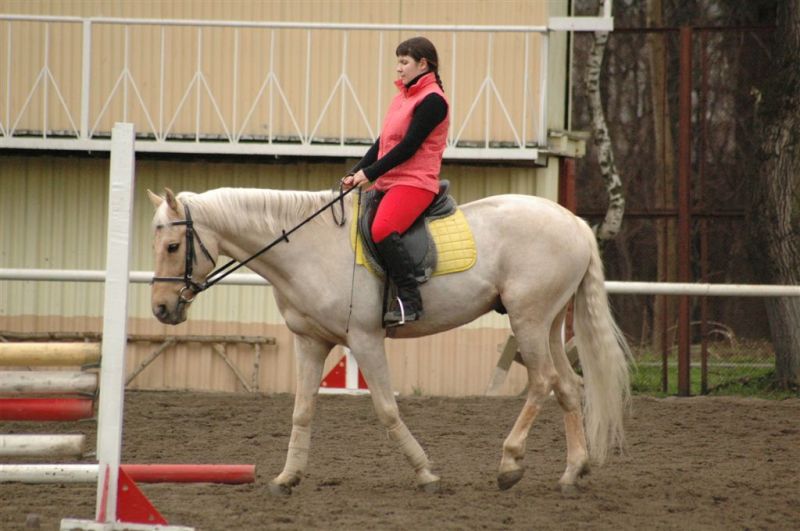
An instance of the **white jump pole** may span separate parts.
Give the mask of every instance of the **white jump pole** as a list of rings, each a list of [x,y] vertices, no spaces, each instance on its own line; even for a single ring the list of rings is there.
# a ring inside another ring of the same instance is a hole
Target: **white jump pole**
[[[113,128],[111,141],[106,268],[104,292],[104,309],[97,438],[97,496],[95,521],[63,519],[61,523],[61,529],[74,529],[111,530],[117,528],[117,509],[125,382],[125,356],[127,337],[128,282],[130,267],[130,249],[135,171],[134,128],[131,123],[116,123]]]
[[[117,519],[117,493],[121,451],[123,412],[125,381],[125,355],[127,340],[128,279],[130,267],[130,249],[135,171],[134,128],[131,123],[116,123],[113,128],[110,162],[107,245],[106,279],[104,291],[104,311],[102,353],[98,417],[97,454],[99,466],[96,513],[96,522],[114,524]]]
[[[97,531],[129,530],[133,529],[188,530],[194,529],[180,526],[158,526],[118,522],[118,495],[125,385],[125,358],[127,339],[127,314],[134,185],[135,177],[135,136],[133,123],[116,123],[112,131],[110,166],[107,244],[107,256],[104,295],[104,310],[97,436],[97,456],[98,460],[96,513],[94,521],[62,519],[61,529],[70,531],[78,529]]]
[[[13,434],[9,435],[0,435],[0,457],[52,457],[56,456],[67,457],[80,457],[83,453],[85,435],[30,435]]]
[[[52,371],[0,371],[0,393],[9,394],[45,394],[94,393],[97,388],[97,374],[86,372]]]

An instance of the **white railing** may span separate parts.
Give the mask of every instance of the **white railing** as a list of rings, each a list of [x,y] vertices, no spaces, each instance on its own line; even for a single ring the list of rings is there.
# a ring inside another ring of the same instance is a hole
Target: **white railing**
[[[153,152],[360,157],[378,135],[383,114],[394,89],[388,81],[392,67],[393,47],[399,35],[423,33],[435,37],[448,84],[451,120],[446,159],[536,159],[547,138],[548,27],[544,26],[484,26],[251,22],[26,16],[0,14],[0,38],[6,51],[0,75],[4,104],[0,103],[0,148],[91,150],[108,150],[110,125],[119,120],[136,122],[138,151]],[[268,55],[251,52],[257,41],[269,49]],[[30,82],[20,80],[21,69],[28,69]],[[257,125],[257,116],[266,115],[265,123]]]
[[[800,286],[786,285],[684,283],[660,282],[606,281],[605,286],[609,294],[633,294],[705,296],[756,297],[800,297]],[[105,271],[97,270],[26,269],[0,268],[0,281],[46,281],[69,282],[105,282]],[[223,280],[221,284],[259,286],[269,285],[268,281],[254,273],[240,273],[231,275]],[[130,283],[150,283],[154,272],[142,271],[130,271]]]

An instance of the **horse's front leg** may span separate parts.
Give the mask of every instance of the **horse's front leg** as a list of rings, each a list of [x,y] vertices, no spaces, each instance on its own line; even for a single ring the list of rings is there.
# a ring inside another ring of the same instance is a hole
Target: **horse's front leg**
[[[293,487],[298,485],[307,466],[310,443],[311,424],[315,402],[321,380],[325,359],[334,345],[305,336],[295,335],[296,376],[297,380],[292,429],[285,466],[282,472],[270,482],[269,489],[272,494],[286,495],[290,494]]]
[[[400,417],[399,411],[392,387],[382,337],[380,341],[368,342],[368,344],[351,345],[352,352],[368,384],[376,413],[381,424],[386,428],[388,437],[402,452],[415,471],[417,486],[427,492],[437,492],[439,488],[439,477],[432,473],[430,461],[424,450]]]

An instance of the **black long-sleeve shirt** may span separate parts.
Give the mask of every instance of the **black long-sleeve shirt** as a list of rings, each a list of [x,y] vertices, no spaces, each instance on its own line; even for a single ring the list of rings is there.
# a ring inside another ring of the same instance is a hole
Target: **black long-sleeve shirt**
[[[410,158],[419,148],[434,128],[446,118],[448,109],[447,103],[440,94],[433,93],[425,97],[415,109],[408,129],[402,140],[392,149],[378,160],[380,136],[364,156],[350,171],[350,176],[362,169],[370,181],[374,181],[382,175]],[[416,79],[408,85],[415,83]]]

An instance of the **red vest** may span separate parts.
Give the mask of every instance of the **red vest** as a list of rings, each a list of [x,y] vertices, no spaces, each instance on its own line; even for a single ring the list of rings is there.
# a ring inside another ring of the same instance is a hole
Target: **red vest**
[[[393,168],[378,178],[374,186],[377,190],[386,191],[396,185],[412,186],[438,193],[439,187],[438,181],[443,153],[446,147],[446,141],[449,124],[449,109],[448,114],[442,122],[438,124],[423,142],[414,155],[404,162]],[[408,88],[399,80],[395,82],[399,91],[392,101],[386,114],[380,136],[378,158],[383,157],[403,139],[409,127],[414,110],[427,95],[435,93],[447,100],[442,90],[436,82],[435,74],[429,73],[421,77],[415,84]]]

